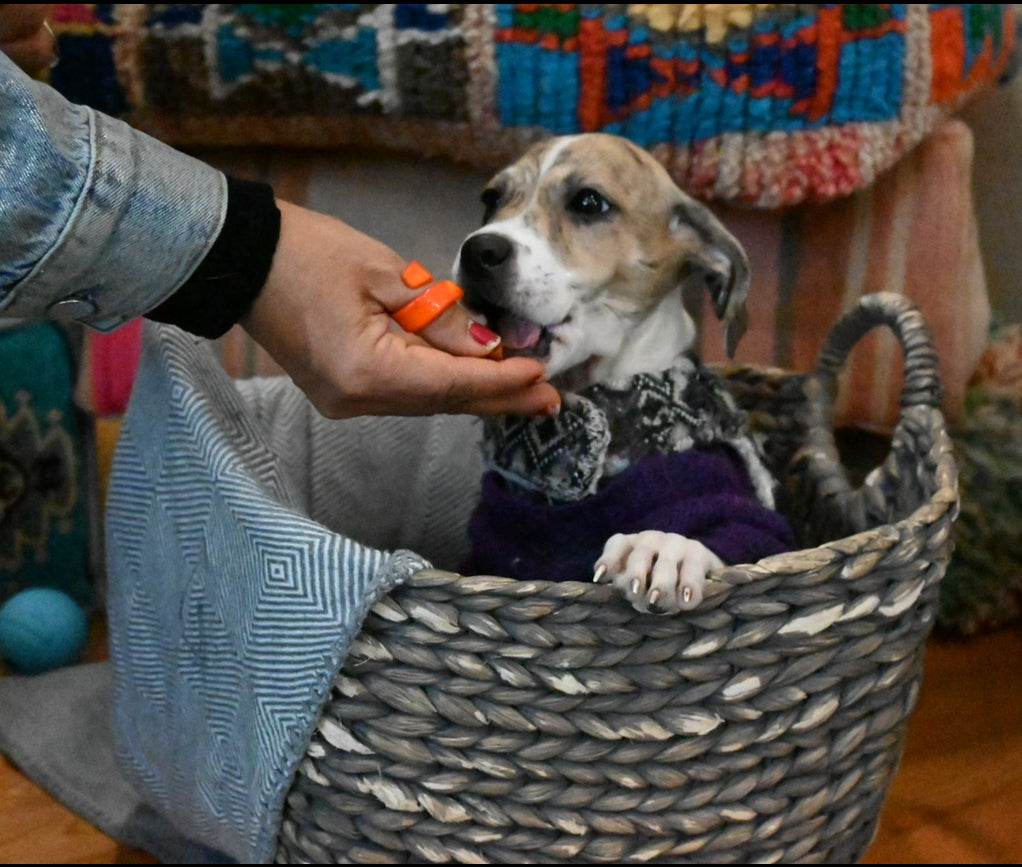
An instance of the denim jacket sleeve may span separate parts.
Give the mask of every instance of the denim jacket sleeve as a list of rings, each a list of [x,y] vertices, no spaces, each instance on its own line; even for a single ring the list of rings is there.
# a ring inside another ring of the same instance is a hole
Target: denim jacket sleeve
[[[158,306],[188,279],[218,238],[227,208],[227,182],[223,173],[95,110],[68,102],[53,89],[26,76],[0,52],[0,316],[32,319],[53,318],[80,322],[106,332]]]

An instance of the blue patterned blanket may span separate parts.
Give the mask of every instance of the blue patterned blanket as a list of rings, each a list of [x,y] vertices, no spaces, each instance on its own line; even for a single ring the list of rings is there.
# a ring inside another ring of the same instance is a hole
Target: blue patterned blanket
[[[348,647],[373,602],[428,561],[414,550],[453,564],[463,552],[465,522],[478,487],[482,464],[471,460],[479,426],[469,418],[324,420],[286,378],[234,382],[223,372],[207,344],[170,327],[149,325],[138,378],[117,449],[108,498],[109,626],[114,675],[116,750],[121,766],[142,797],[185,837],[244,863],[272,859],[285,797]]]

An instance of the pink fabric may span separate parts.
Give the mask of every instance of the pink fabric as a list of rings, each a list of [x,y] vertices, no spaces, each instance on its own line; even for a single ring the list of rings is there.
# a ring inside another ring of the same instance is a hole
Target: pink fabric
[[[91,394],[94,412],[100,416],[116,416],[124,413],[130,396],[141,351],[142,319],[136,319],[113,332],[107,333],[94,333],[90,335],[91,367]]]

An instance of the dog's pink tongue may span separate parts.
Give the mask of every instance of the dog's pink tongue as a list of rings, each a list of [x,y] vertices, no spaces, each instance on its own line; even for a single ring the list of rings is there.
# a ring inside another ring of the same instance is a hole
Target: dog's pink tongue
[[[541,334],[541,326],[512,314],[504,314],[499,324],[499,330],[502,336],[502,344],[509,349],[523,349],[531,347],[539,341]]]

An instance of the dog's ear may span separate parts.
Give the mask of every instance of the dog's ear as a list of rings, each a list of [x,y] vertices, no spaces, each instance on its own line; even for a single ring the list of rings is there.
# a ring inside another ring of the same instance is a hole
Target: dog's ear
[[[696,202],[690,200],[676,205],[672,211],[671,228],[673,232],[691,231],[696,235],[697,243],[686,245],[685,258],[687,267],[696,269],[710,294],[715,312],[724,324],[726,351],[731,358],[747,326],[746,302],[750,288],[751,274],[748,259],[742,246],[709,210]]]

